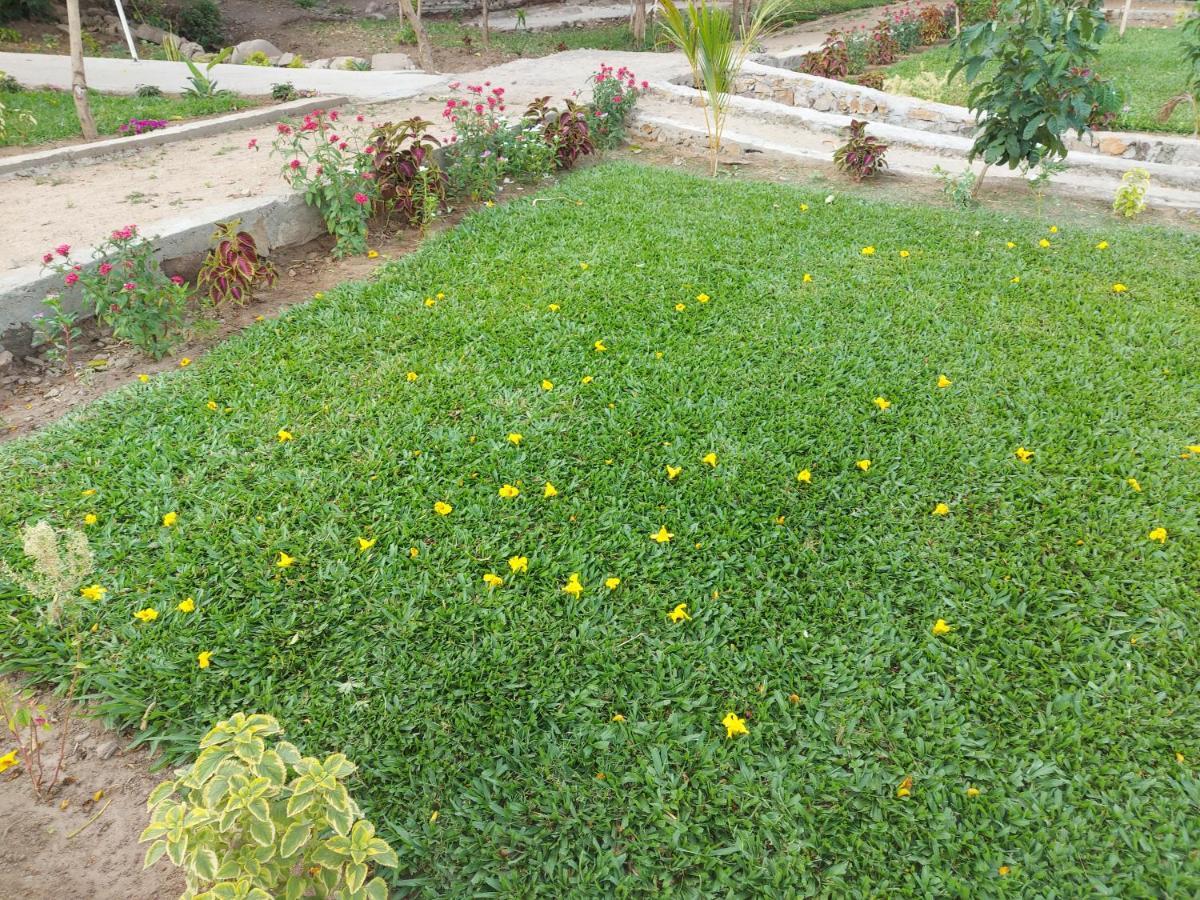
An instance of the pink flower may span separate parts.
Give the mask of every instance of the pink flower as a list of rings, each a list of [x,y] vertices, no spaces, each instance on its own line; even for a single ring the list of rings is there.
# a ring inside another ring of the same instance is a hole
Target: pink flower
[[[336,144],[340,139],[338,135],[332,134],[329,138],[329,143]]]
[[[337,121],[339,116],[339,112],[337,110],[333,110],[329,112],[329,117],[331,121]]]
[[[342,142],[337,146],[339,146],[339,150],[344,151],[348,148],[348,144],[346,142]]]
[[[452,90],[458,90],[462,82],[456,81],[451,81],[448,86]]]
[[[623,99],[622,95],[618,94],[612,98],[613,102],[617,104],[621,103]]]
[[[301,162],[297,159],[293,159],[289,164],[291,169],[295,170],[300,168]]]
[[[290,126],[285,123],[279,123],[277,126],[277,130],[279,134],[286,135],[291,134],[292,130]]]
[[[123,289],[128,292],[132,291],[136,288],[136,284],[133,282],[127,282],[123,285]]]
[[[174,285],[180,286],[184,284],[184,279],[179,275],[173,275],[170,280]]]
[[[481,104],[476,104],[475,109],[476,114],[482,114],[484,111],[484,106]]]
[[[375,173],[371,172],[366,172],[368,173],[364,173],[363,177],[365,180],[372,181],[375,177]]]
[[[258,145],[257,138],[253,138],[248,142],[247,147],[249,149],[258,150]]]
[[[79,274],[73,271],[67,273],[64,279],[65,284],[68,286],[74,286],[79,280]]]
[[[360,205],[364,205],[368,202],[368,198],[366,194],[359,192],[354,195],[354,199],[356,203]]]
[[[69,255],[70,251],[70,245],[64,244],[55,248],[55,252],[60,256],[65,258]]]
[[[644,90],[648,89],[648,81],[644,80],[641,83],[641,88]]]
[[[106,262],[100,264],[98,271],[101,276],[106,276],[112,271],[113,267],[110,263]]]
[[[48,265],[53,261],[53,252],[48,252],[43,255],[43,264]]]
[[[361,114],[360,114],[356,116],[356,120],[359,124],[365,121],[365,117]]]

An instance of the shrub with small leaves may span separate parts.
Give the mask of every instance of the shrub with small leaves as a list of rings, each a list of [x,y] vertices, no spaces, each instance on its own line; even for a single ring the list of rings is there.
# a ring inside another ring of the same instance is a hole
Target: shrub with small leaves
[[[254,51],[243,60],[243,65],[262,67],[267,67],[272,65],[271,60],[264,51]]]
[[[271,95],[274,100],[280,102],[288,102],[297,99],[298,95],[296,88],[291,82],[273,83],[271,90]]]
[[[1143,168],[1135,168],[1123,173],[1122,182],[1116,191],[1113,203],[1113,211],[1126,219],[1131,219],[1141,214],[1146,208],[1146,195],[1148,190],[1150,179],[1149,173]]]
[[[209,252],[197,276],[197,287],[207,292],[208,299],[217,307],[227,302],[244,304],[250,301],[257,286],[271,287],[277,278],[277,271],[269,261],[260,258],[253,235],[239,231],[240,219],[218,224],[213,236],[216,245]]]
[[[834,161],[837,168],[857,181],[872,177],[888,166],[884,157],[889,146],[865,133],[868,123],[866,121],[852,120],[849,126],[849,140],[834,152]]]
[[[321,760],[303,756],[295,745],[276,738],[283,730],[271,715],[238,713],[215,726],[200,742],[200,751],[193,765],[178,778],[158,785],[147,800],[152,820],[139,839],[150,844],[144,859],[147,868],[165,855],[185,872],[187,887],[184,897],[199,900],[270,900],[274,898],[337,897],[347,900],[386,900],[389,891],[381,876],[370,877],[372,865],[396,868],[398,857],[364,817],[342,781],[357,769],[341,752]]]
[[[161,88],[153,84],[143,84],[137,86],[135,93],[137,97],[144,98],[155,98],[163,96]]]

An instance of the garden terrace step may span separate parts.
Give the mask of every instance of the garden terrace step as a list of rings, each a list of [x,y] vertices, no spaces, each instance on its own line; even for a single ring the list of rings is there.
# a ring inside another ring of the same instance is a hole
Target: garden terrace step
[[[729,103],[730,113],[741,121],[755,121],[797,132],[806,131],[832,136],[840,143],[853,116],[790,106],[772,101],[733,96]],[[936,133],[874,120],[868,115],[856,116],[871,123],[869,133],[894,147],[905,147],[919,151],[929,156],[965,160],[972,144],[971,138],[960,135]],[[1077,150],[1072,150],[1065,161],[1070,170],[1097,176],[1117,182],[1122,174],[1130,168],[1130,160]],[[1200,189],[1200,166],[1181,165],[1138,161],[1138,166],[1147,170],[1156,185],[1178,187],[1189,193]],[[701,94],[691,88],[667,82],[657,82],[652,89],[654,96],[676,106],[699,107]]]

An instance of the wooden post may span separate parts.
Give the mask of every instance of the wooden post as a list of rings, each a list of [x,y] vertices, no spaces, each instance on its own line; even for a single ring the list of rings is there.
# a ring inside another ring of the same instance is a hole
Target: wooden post
[[[408,22],[413,29],[417,42],[419,62],[423,70],[430,72],[435,72],[433,57],[431,47],[420,17],[415,10],[410,0],[398,0],[401,19]]]
[[[488,0],[482,0],[481,5],[482,46],[486,49],[490,48],[490,33],[489,4]]]
[[[1119,28],[1119,38],[1123,38],[1126,30],[1128,17],[1131,9],[1132,0],[1125,0],[1123,11]]]
[[[646,0],[635,0],[632,24],[632,35],[636,45],[640,48],[645,45],[647,20],[646,11]]]
[[[69,40],[72,75],[72,90],[76,111],[85,140],[96,140],[99,135],[90,108],[85,74],[79,0],[67,0]]]

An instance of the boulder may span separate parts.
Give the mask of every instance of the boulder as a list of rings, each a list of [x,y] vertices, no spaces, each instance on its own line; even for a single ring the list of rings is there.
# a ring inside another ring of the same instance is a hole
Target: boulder
[[[306,67],[310,69],[330,69],[330,60],[327,58],[322,58],[320,59],[314,60],[308,63]]]
[[[359,57],[349,56],[339,56],[331,59],[329,63],[329,68],[333,70],[350,70],[353,64],[364,65],[369,64],[367,60]]]
[[[234,48],[229,60],[233,64],[241,64],[254,53],[261,52],[269,58],[276,58],[282,55],[282,51],[270,42],[263,39],[254,39],[239,43]]]
[[[281,67],[289,67],[297,58],[296,54],[288,52],[284,52],[275,62],[275,65]]]
[[[201,45],[188,41],[184,41],[179,47],[179,51],[182,57],[189,59],[194,59],[205,52]]]
[[[1119,156],[1125,153],[1129,145],[1120,139],[1112,136],[1108,136],[1099,140],[1098,149],[1105,154],[1115,156]]]
[[[364,15],[369,18],[380,20],[385,20],[392,17],[397,14],[397,6],[389,0],[371,0],[367,4],[364,11]]]
[[[158,44],[162,44],[165,34],[164,29],[145,23],[139,23],[133,33],[136,39]]]
[[[370,62],[372,71],[394,71],[411,70],[417,68],[410,57],[403,53],[377,53],[372,56]]]

